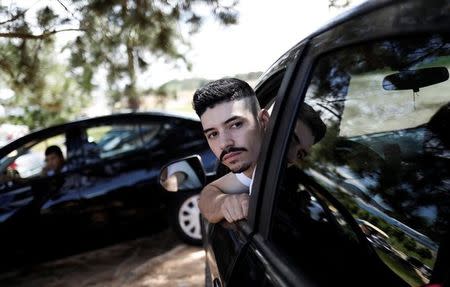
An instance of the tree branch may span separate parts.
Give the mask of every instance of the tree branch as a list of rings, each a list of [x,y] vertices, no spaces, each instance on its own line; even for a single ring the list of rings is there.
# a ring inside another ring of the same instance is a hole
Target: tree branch
[[[339,114],[335,112],[326,106],[322,104],[316,104],[319,106],[325,109],[335,116],[337,119],[341,120],[342,118]]]
[[[71,14],[74,19],[80,22],[81,22],[74,14],[74,13],[69,10],[61,1],[62,0],[57,0],[58,3],[65,9],[67,13]]]
[[[329,0],[329,8],[339,8],[337,9],[348,7],[351,1],[352,0],[346,0],[342,1],[338,0]]]
[[[16,20],[22,16],[26,14],[25,13],[30,9],[27,9],[25,10],[20,13],[19,13],[7,20],[2,22],[0,22],[0,25],[6,24],[7,23],[12,22]]]
[[[61,32],[74,31],[87,31],[84,29],[73,28],[69,29],[55,30],[48,32],[47,32],[37,35],[25,33],[15,32],[4,33],[0,33],[0,38],[11,38],[30,39],[44,39],[50,36]]]

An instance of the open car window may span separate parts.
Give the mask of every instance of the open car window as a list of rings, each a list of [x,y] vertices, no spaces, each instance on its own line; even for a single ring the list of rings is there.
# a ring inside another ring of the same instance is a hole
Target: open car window
[[[58,135],[52,136],[43,140],[34,140],[29,142],[14,150],[0,160],[0,183],[7,184],[5,185],[11,187],[17,184],[25,184],[29,179],[37,177],[47,176],[50,175],[43,171],[45,166],[45,150],[50,146],[54,145],[58,146],[61,150],[63,157],[67,158],[66,138],[64,133]]]

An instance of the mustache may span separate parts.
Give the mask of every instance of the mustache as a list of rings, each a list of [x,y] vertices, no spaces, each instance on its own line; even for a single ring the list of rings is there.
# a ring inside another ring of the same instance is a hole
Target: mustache
[[[227,149],[224,149],[220,155],[220,161],[222,161],[224,156],[227,154],[232,152],[247,151],[247,149],[246,148],[238,147],[231,147]]]

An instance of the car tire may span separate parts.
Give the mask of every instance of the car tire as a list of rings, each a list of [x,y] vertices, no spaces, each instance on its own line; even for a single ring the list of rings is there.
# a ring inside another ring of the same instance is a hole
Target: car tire
[[[200,218],[200,213],[198,207],[198,199],[199,195],[198,192],[178,192],[172,203],[170,215],[170,222],[172,227],[180,238],[185,242],[189,244],[199,246],[202,244],[202,240]]]

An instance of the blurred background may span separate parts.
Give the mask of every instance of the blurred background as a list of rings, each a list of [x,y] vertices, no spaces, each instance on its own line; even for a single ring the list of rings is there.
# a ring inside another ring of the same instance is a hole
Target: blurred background
[[[194,90],[209,80],[230,76],[238,77],[254,85],[259,76],[280,56],[296,43],[337,14],[358,4],[359,0],[281,1],[231,0],[197,1],[155,1],[141,0],[119,1],[89,0],[29,0],[19,1],[1,0],[0,8],[0,146],[32,130],[38,129],[77,119],[127,111],[165,110],[183,113],[193,113],[190,103]]]

